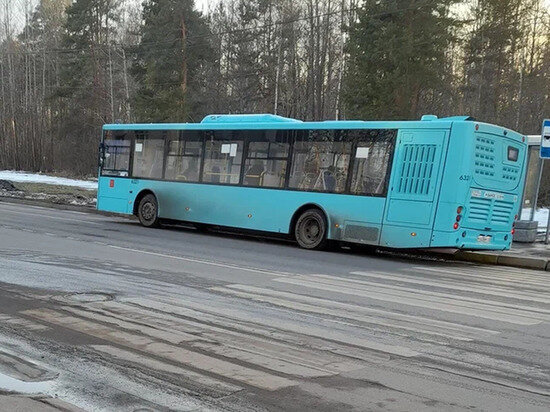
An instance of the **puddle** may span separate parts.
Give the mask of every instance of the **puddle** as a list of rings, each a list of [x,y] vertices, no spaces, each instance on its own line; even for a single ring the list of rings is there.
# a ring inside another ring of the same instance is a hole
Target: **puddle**
[[[54,381],[34,382],[25,382],[18,379],[13,378],[7,375],[0,373],[0,390],[19,393],[28,394],[32,394],[45,393],[52,389]]]
[[[110,294],[101,292],[86,292],[82,293],[73,293],[61,296],[54,297],[55,300],[67,303],[89,303],[110,301],[114,299],[114,296]]]

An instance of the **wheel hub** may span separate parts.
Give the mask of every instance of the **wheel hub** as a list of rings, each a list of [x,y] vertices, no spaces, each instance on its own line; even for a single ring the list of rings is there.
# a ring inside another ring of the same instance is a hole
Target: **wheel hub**
[[[155,209],[154,205],[148,202],[149,203],[145,203],[142,208],[142,217],[146,220],[152,220],[154,217],[155,213]]]
[[[306,219],[302,222],[302,227],[304,236],[304,240],[310,243],[315,243],[319,238],[321,232],[321,228],[319,222],[315,218],[311,217]]]

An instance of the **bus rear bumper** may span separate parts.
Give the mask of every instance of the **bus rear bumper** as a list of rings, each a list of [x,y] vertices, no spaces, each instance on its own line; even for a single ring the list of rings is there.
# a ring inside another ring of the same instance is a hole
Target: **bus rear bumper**
[[[510,250],[512,242],[512,237],[511,233],[506,231],[494,232],[493,231],[487,232],[476,229],[461,228],[452,232],[433,231],[431,247],[449,247],[467,250]]]

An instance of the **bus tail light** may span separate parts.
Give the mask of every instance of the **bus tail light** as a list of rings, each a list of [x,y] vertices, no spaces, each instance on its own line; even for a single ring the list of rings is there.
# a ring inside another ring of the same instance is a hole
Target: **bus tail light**
[[[462,206],[458,206],[456,211],[457,213],[456,220],[453,226],[454,230],[457,230],[459,227],[459,222],[461,221],[462,217],[462,213],[464,209],[464,207]]]

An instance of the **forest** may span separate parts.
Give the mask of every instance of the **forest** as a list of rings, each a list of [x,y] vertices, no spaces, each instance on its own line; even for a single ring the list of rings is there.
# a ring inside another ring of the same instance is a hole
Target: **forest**
[[[529,134],[539,134],[542,118],[550,116],[550,8],[545,0],[211,0],[205,12],[199,10],[192,0],[59,0],[0,0],[0,169],[66,173],[83,176],[96,174],[98,146],[102,124],[117,122],[199,122],[206,113],[273,113],[305,120],[350,119],[418,119],[422,114],[467,115]]]

